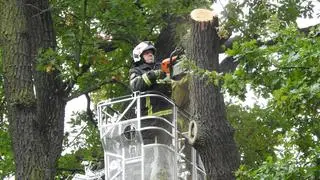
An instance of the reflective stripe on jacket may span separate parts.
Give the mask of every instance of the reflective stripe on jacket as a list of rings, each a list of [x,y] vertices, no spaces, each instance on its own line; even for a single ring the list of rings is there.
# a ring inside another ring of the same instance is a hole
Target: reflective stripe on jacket
[[[156,81],[156,75],[153,69],[153,65],[148,64],[144,63],[144,64],[135,67],[131,69],[130,68],[129,74],[130,72],[130,88],[134,91],[144,91],[149,90]]]
[[[171,80],[168,81],[160,78],[159,71],[160,73],[159,68],[155,67],[154,64],[147,64],[145,63],[138,66],[133,67],[129,72],[130,74],[130,88],[134,91],[150,91],[159,92],[164,95],[170,98],[171,96]],[[159,98],[151,97],[150,100],[144,99],[142,99],[142,104],[143,102],[142,108],[147,108],[144,110],[142,109],[144,115],[157,112],[166,109],[168,109],[168,103],[165,102],[165,100]],[[148,104],[146,100],[150,102]]]

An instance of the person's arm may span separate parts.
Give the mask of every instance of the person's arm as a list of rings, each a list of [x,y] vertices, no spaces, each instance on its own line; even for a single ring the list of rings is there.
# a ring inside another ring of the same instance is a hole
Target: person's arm
[[[133,70],[135,69],[131,70],[130,71],[130,88],[134,91],[143,91],[148,90],[148,88],[155,84],[157,79],[161,79],[165,77],[165,73],[160,70],[151,70],[141,75],[137,70]]]

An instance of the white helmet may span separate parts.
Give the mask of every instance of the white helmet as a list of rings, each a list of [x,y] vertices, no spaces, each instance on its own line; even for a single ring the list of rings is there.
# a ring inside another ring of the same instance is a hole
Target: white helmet
[[[142,53],[147,50],[152,50],[155,55],[155,53],[156,49],[150,41],[144,41],[140,43],[133,49],[133,57],[134,63],[136,63],[140,61],[141,61],[142,58],[141,57]]]

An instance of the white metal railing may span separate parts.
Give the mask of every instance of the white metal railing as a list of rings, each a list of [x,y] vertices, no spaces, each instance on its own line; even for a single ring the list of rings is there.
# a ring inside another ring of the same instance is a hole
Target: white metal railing
[[[98,126],[100,132],[100,136],[104,150],[104,171],[105,179],[123,180],[128,179],[134,180],[165,179],[175,180],[188,179],[198,180],[205,179],[205,172],[200,158],[191,145],[187,143],[188,138],[185,132],[187,129],[189,119],[181,114],[173,101],[166,97],[158,94],[134,92],[131,96],[125,96],[100,102],[97,107]],[[153,112],[155,113],[148,116],[147,110],[143,110],[145,106],[146,98],[150,98],[154,102],[164,102],[168,105],[165,107],[167,114],[163,115],[158,115],[162,113]]]

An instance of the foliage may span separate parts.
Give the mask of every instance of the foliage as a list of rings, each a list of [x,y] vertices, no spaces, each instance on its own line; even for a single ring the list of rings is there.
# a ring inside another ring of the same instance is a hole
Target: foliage
[[[275,111],[271,109],[264,109],[257,106],[252,107],[254,108],[245,108],[238,105],[228,105],[227,112],[228,118],[232,125],[235,129],[235,139],[238,144],[241,157],[241,164],[244,164],[248,167],[257,167],[261,165],[264,160],[268,157],[275,157],[275,146],[280,145],[282,135],[284,131],[278,127],[284,126],[284,123],[279,112]]]
[[[259,1],[245,0],[240,1],[230,1],[230,3],[226,5],[225,10],[223,13],[224,17],[222,19],[225,23],[226,29],[230,29],[234,32],[241,33],[243,38],[247,40],[257,39],[256,38],[263,34],[267,35],[269,32],[264,29],[268,26],[270,18],[276,14],[281,21],[288,23],[294,23],[298,17],[309,18],[314,17],[314,5],[312,0],[302,0],[290,1],[282,0],[278,1],[264,0]]]
[[[266,158],[262,165],[256,168],[248,169],[248,167],[243,164],[237,172],[238,179],[315,179],[315,174],[319,172],[320,168],[318,163],[316,163],[319,159],[319,150],[320,150],[319,146],[315,147],[311,153],[307,156],[303,156],[297,152],[297,147],[289,141],[284,143],[283,141],[284,145],[279,152],[279,157],[275,158],[270,156]],[[292,131],[288,133],[297,133]]]
[[[273,28],[277,30],[277,43],[271,46],[258,47],[256,41],[245,42],[240,45],[235,44],[233,49],[227,52],[233,55],[237,55],[240,65],[233,76],[233,81],[249,83],[259,93],[266,97],[271,96],[272,98],[270,105],[272,108],[277,109],[282,112],[283,116],[287,118],[291,124],[291,128],[295,127],[302,130],[300,132],[308,132],[309,128],[311,135],[319,136],[317,128],[319,125],[319,102],[318,100],[320,96],[319,81],[320,68],[315,66],[320,58],[320,52],[316,47],[320,44],[319,38],[314,35],[312,31],[309,35],[305,35],[297,31],[297,27],[291,24],[285,29],[276,28],[274,24]],[[274,30],[272,33],[276,33]],[[229,91],[234,93],[235,91]]]
[[[292,24],[283,30],[279,25],[276,29],[275,24],[271,27],[275,29],[271,34],[278,33],[274,39],[277,39],[277,43],[271,46],[259,47],[257,41],[254,40],[249,42],[237,43],[233,46],[233,49],[227,52],[231,55],[236,55],[238,60],[240,61],[240,65],[234,74],[237,81],[244,81],[252,84],[259,93],[265,95],[272,94],[275,99],[276,106],[280,108],[288,108],[283,111],[289,115],[296,114],[297,110],[306,114],[316,115],[315,108],[319,105],[316,100],[319,96],[319,68],[312,66],[318,62],[320,55],[319,49],[313,49],[320,43],[319,38],[314,35],[312,31],[309,35],[305,35],[297,30],[296,26]],[[287,96],[291,94],[291,98]],[[302,103],[307,105],[305,107]],[[291,107],[297,107],[294,109]],[[294,105],[301,104],[298,106]]]
[[[83,169],[82,163],[83,161],[91,162],[97,165],[103,161],[103,150],[100,141],[99,136],[99,132],[97,128],[94,123],[97,122],[92,122],[86,112],[82,111],[83,112],[77,112],[73,114],[73,117],[69,123],[71,125],[72,131],[65,134],[64,147],[65,152],[68,152],[61,157],[59,161],[57,178],[65,178],[69,176],[74,173],[83,173],[84,167]],[[68,139],[72,139],[71,141]]]
[[[299,131],[290,130],[290,123],[282,116],[281,112],[271,109],[262,109],[257,106],[246,109],[240,106],[230,105],[228,108],[228,117],[236,131],[235,137],[238,144],[241,156],[241,166],[236,173],[237,179],[314,179],[319,171],[319,144],[314,136],[309,139],[304,139],[300,141],[300,144],[297,143],[296,138],[302,136]],[[308,147],[308,151],[301,151],[301,143]]]
[[[12,147],[11,143],[11,139],[8,132],[8,122],[5,120],[4,120],[0,122],[0,145],[1,149],[0,156],[0,178],[3,179],[8,176],[13,174],[15,166],[14,163]]]
[[[211,71],[204,69],[200,68],[193,63],[192,61],[182,58],[183,62],[183,67],[187,69],[188,69],[189,72],[207,80],[208,83],[212,83],[217,86],[218,86],[220,81],[222,78],[221,74],[215,71]]]
[[[15,166],[14,163],[13,154],[10,135],[9,134],[8,126],[8,122],[6,118],[5,119],[6,106],[5,108],[4,90],[3,83],[4,79],[3,78],[2,57],[1,48],[0,50],[0,145],[1,149],[0,154],[0,178],[3,179],[8,176],[12,174],[13,174]]]
[[[0,50],[0,122],[3,122],[4,118],[5,111],[6,107],[5,109],[4,93],[3,80],[4,82],[3,75],[2,56],[1,47]]]
[[[320,95],[319,82],[319,74],[320,68],[314,64],[318,64],[320,57],[320,52],[318,48],[320,41],[319,34],[319,25],[313,28],[307,33],[300,31],[295,21],[297,17],[309,17],[314,15],[312,9],[313,5],[309,2],[299,1],[282,1],[277,4],[270,6],[270,1],[262,1],[256,2],[248,1],[244,1],[238,5],[245,7],[249,5],[251,8],[248,14],[243,14],[228,22],[228,23],[243,35],[233,45],[232,49],[227,49],[227,54],[233,57],[240,63],[234,73],[225,74],[223,78],[223,85],[227,92],[233,96],[236,96],[243,100],[246,98],[247,88],[248,83],[257,95],[270,99],[269,102],[264,110],[266,114],[272,112],[277,112],[277,119],[271,119],[266,115],[261,122],[261,115],[251,117],[262,123],[259,127],[272,124],[271,130],[277,130],[278,136],[276,139],[278,144],[290,145],[295,151],[293,152],[287,148],[284,149],[285,155],[279,157],[272,155],[264,160],[260,167],[252,166],[252,164],[245,162],[239,172],[239,179],[275,179],[316,178],[317,174],[313,168],[318,166],[319,157],[314,154],[319,145],[318,141],[319,137],[319,100]],[[289,132],[293,133],[289,139],[290,143],[286,142]],[[236,8],[235,3],[230,5],[231,9]],[[276,134],[269,134],[268,138],[273,138]],[[258,145],[255,141],[251,141],[250,144]],[[252,124],[246,126],[246,132]],[[244,143],[238,140],[240,147]],[[279,154],[274,148],[274,153]],[[262,140],[261,144],[267,143]],[[299,154],[299,159],[295,156]],[[242,116],[242,113],[236,115]]]

